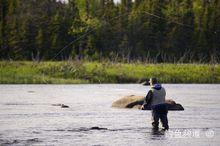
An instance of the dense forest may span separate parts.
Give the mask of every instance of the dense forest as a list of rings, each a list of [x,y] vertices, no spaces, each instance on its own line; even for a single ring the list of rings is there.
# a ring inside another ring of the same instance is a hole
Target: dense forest
[[[123,0],[119,3],[116,3],[112,0],[70,0],[66,1],[50,0],[0,0],[0,60],[64,60],[71,59],[102,60],[121,61],[126,62],[135,61],[160,62],[178,62],[182,63],[193,62],[207,63],[209,62],[220,63],[220,0]]]

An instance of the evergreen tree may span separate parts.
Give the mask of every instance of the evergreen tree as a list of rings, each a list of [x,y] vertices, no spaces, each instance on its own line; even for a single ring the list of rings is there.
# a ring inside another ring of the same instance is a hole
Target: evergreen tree
[[[9,2],[8,13],[8,21],[7,28],[5,28],[7,31],[7,38],[6,36],[8,43],[7,41],[8,49],[8,57],[11,59],[16,59],[16,55],[19,56],[19,52],[21,48],[19,47],[20,39],[19,34],[20,36],[19,29],[19,23],[18,19],[16,15],[17,14],[19,9],[18,6],[20,1],[18,0],[14,0]]]
[[[220,4],[219,0],[160,0],[122,0],[117,4],[112,0],[69,0],[65,3],[61,1],[53,0],[0,0],[0,59],[7,59],[24,60],[39,59],[46,60],[55,59],[59,60],[74,57],[90,59],[116,59],[124,61],[137,60],[145,60],[159,62],[191,62],[195,61],[202,62],[219,62],[220,48],[220,19]]]
[[[5,58],[6,55],[7,57],[7,51],[5,50],[6,48],[6,29],[5,31],[6,27],[6,18],[8,11],[7,13],[8,9],[8,1],[6,0],[1,0],[0,3],[0,58]]]

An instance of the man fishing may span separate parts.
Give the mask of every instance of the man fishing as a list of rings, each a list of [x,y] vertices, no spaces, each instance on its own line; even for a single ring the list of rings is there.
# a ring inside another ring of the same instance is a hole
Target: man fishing
[[[148,93],[145,98],[144,103],[141,108],[143,109],[149,104],[151,105],[152,113],[152,121],[153,119],[152,125],[154,130],[158,130],[159,124],[159,120],[160,118],[163,128],[163,130],[167,130],[169,129],[167,115],[168,112],[167,107],[165,101],[166,92],[164,88],[158,82],[156,78],[150,78],[149,82],[150,86],[150,91],[149,89]]]

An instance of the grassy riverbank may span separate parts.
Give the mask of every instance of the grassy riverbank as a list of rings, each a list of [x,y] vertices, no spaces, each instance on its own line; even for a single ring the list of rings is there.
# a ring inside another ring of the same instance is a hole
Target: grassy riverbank
[[[0,64],[0,84],[21,84],[26,83],[35,84],[33,83],[40,84],[42,83],[49,84],[80,83],[136,83],[146,78],[153,77],[158,77],[161,82],[168,83],[220,83],[220,65],[196,64],[155,64],[133,63],[129,64],[105,62],[101,63],[95,62],[42,62],[38,63],[34,62],[8,62],[2,61]]]

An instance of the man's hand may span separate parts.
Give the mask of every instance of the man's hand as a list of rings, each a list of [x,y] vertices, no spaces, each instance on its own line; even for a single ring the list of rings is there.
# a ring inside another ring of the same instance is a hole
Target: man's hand
[[[144,110],[144,105],[142,105],[140,109],[143,110]]]

